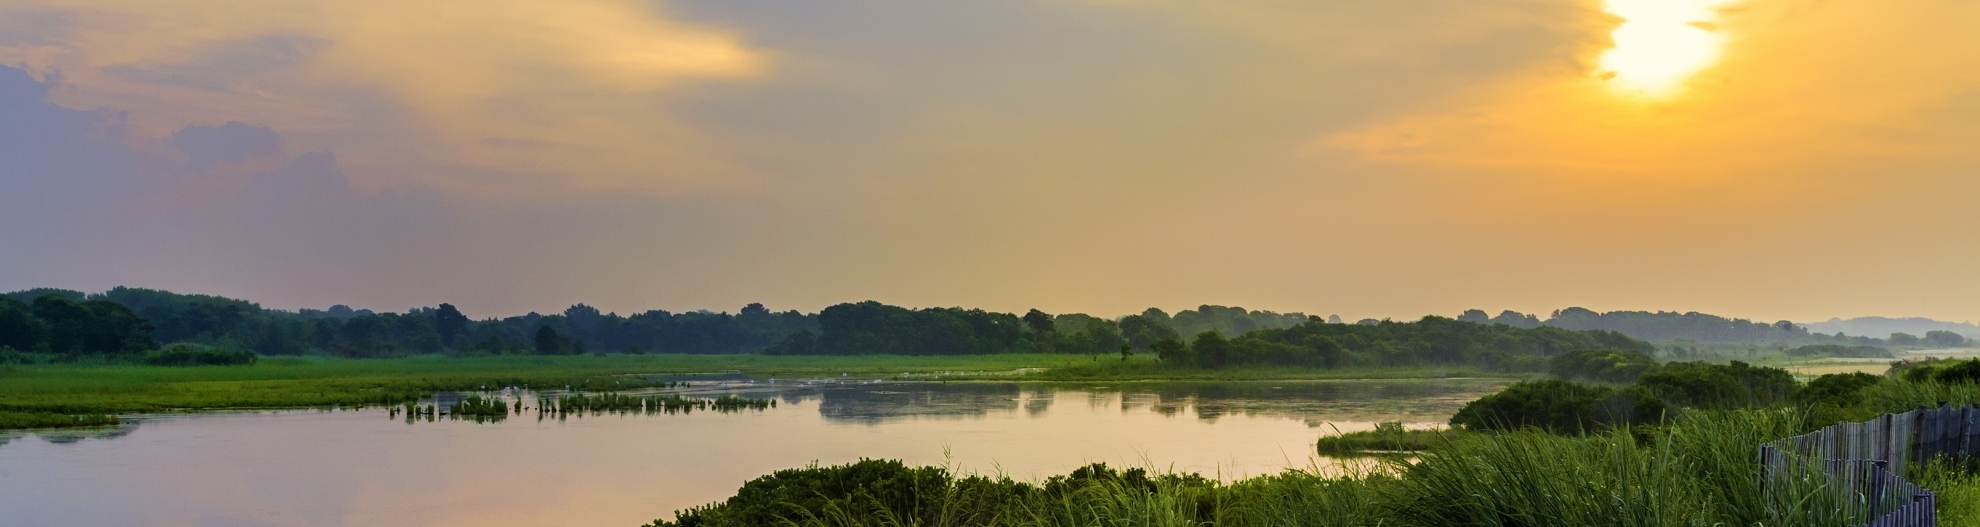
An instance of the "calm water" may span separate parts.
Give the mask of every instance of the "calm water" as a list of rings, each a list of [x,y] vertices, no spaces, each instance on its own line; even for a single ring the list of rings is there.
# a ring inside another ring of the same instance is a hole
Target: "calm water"
[[[1368,429],[1376,422],[1398,420],[1421,426],[1443,422],[1466,401],[1497,389],[1505,381],[1481,380],[1072,384],[968,383],[796,383],[786,380],[774,386],[764,382],[703,383],[698,394],[736,393],[778,399],[779,407],[763,411],[677,415],[604,415],[538,420],[534,411],[496,423],[391,419],[384,410],[247,412],[143,417],[117,430],[0,434],[0,526],[115,525],[182,526],[533,526],[596,525],[632,527],[684,508],[726,498],[744,481],[780,469],[884,457],[1033,480],[1096,462],[1238,477],[1330,464],[1309,454],[1317,435]]]

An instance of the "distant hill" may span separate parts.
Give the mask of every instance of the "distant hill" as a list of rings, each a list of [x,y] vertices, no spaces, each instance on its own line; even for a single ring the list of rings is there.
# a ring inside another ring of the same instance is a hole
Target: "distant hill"
[[[1879,338],[1887,338],[1893,333],[1901,332],[1916,336],[1922,336],[1931,331],[1948,331],[1960,334],[1973,339],[1980,339],[1980,325],[1967,322],[1948,322],[1919,317],[1905,318],[1893,318],[1872,316],[1848,319],[1832,318],[1825,322],[1800,324],[1811,331],[1830,334],[1840,332],[1846,335]]]

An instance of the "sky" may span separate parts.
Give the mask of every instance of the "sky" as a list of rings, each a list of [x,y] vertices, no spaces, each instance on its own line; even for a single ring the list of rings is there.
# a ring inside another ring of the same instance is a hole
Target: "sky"
[[[285,309],[341,304],[392,311],[449,301],[476,318],[553,311],[580,301],[609,311],[733,309],[750,302],[808,311],[844,301],[1113,315],[1214,304],[1357,318],[1451,316],[1470,308],[1546,313],[1561,308],[1697,311],[1770,321],[1875,315],[1980,320],[1980,56],[1980,3],[1964,0],[1019,0],[988,2],[693,0],[293,0],[12,0],[0,4],[0,289],[146,287],[238,297]]]

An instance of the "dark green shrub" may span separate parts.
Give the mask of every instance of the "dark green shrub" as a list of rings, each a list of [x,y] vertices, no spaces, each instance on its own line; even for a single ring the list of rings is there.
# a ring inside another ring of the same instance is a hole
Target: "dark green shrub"
[[[1681,406],[1709,408],[1742,408],[1763,406],[1789,401],[1799,388],[1799,384],[1788,371],[1777,368],[1756,367],[1737,361],[1722,365],[1699,361],[1668,363],[1658,370],[1639,379],[1638,384],[1667,402]]]
[[[1663,402],[1647,391],[1633,388],[1621,390],[1600,386],[1592,386],[1557,380],[1515,383],[1498,393],[1486,396],[1466,404],[1450,421],[1450,425],[1470,430],[1513,430],[1532,427],[1556,433],[1577,433],[1600,430],[1617,425],[1658,422],[1667,411]]]
[[[1859,372],[1850,373],[1823,375],[1811,381],[1791,398],[1794,402],[1806,405],[1830,403],[1840,406],[1854,406],[1862,402],[1862,389],[1883,381],[1882,377]]]
[[[1980,357],[1966,361],[1958,362],[1936,368],[1931,375],[1931,379],[1938,382],[1948,384],[1980,382]]]
[[[995,511],[1006,508],[1007,503],[1036,491],[1036,487],[1004,479],[994,480],[978,477],[953,478],[944,467],[908,467],[898,461],[862,459],[854,464],[784,470],[747,482],[734,496],[725,501],[678,512],[676,521],[654,520],[652,527],[742,527],[778,525],[832,516],[890,516],[905,525],[980,525],[986,522],[938,522],[945,511]]]
[[[1659,363],[1653,358],[1640,352],[1628,350],[1583,350],[1564,354],[1548,360],[1549,372],[1555,378],[1566,380],[1578,379],[1619,383],[1629,383],[1656,369]]]

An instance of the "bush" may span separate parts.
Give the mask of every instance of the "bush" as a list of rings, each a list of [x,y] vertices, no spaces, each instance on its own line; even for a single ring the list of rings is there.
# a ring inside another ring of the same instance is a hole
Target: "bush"
[[[1951,384],[1980,382],[1980,358],[1963,361],[1935,358],[1914,361],[1910,360],[1893,362],[1886,375],[1914,383],[1935,382]]]
[[[1545,380],[1516,383],[1499,392],[1468,403],[1451,419],[1450,425],[1470,430],[1513,430],[1532,427],[1556,433],[1577,433],[1594,431],[1619,425],[1660,422],[1666,412],[1665,404],[1651,393],[1634,387],[1622,390],[1599,386],[1589,386],[1566,381]]]
[[[1668,363],[1658,370],[1639,379],[1638,384],[1664,400],[1680,406],[1727,409],[1765,406],[1790,400],[1799,388],[1799,384],[1789,372],[1778,368],[1754,367],[1740,361],[1732,361],[1726,366],[1699,361]]]
[[[1823,375],[1811,381],[1791,398],[1795,402],[1806,405],[1829,403],[1847,407],[1859,405],[1863,400],[1862,389],[1883,381],[1882,377],[1859,372]]]
[[[198,366],[251,365],[257,361],[257,356],[252,351],[238,350],[224,350],[212,348],[197,348],[182,344],[145,353],[140,359],[143,364],[158,366],[178,366],[185,367]]]
[[[1628,350],[1584,350],[1567,353],[1549,360],[1549,373],[1556,378],[1566,380],[1578,379],[1618,383],[1630,383],[1657,368],[1658,362],[1653,358],[1640,352]]]
[[[1980,382],[1980,358],[1955,363],[1938,368],[1932,375],[1932,380],[1947,384],[1970,383]]]
[[[782,470],[745,483],[734,496],[725,501],[678,512],[676,521],[654,520],[653,527],[704,527],[781,525],[825,517],[878,515],[896,518],[909,525],[939,525],[942,512],[963,504],[989,511],[1004,508],[1002,503],[1036,490],[1028,485],[977,477],[955,478],[943,467],[907,467],[899,461],[863,459],[854,464]],[[973,499],[956,499],[959,493]]]

